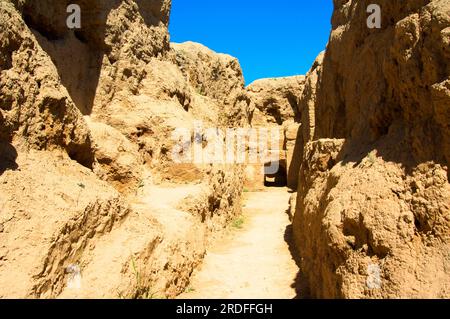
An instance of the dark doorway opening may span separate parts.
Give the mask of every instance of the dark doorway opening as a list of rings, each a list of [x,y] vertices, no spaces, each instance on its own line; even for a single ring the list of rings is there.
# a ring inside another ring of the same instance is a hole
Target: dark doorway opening
[[[264,187],[287,187],[287,165],[286,160],[280,160],[278,161],[273,161],[265,163],[264,168],[265,173],[264,174]],[[275,173],[274,168],[278,167]]]

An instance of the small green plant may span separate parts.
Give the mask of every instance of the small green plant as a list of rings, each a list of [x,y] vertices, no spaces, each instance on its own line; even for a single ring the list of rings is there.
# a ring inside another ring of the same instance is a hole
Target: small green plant
[[[76,203],[77,208],[79,204],[79,200],[81,195],[83,191],[86,187],[85,184],[84,184],[81,182],[76,185],[80,188],[79,191],[76,202]]]
[[[143,189],[145,186],[145,181],[141,179],[138,184],[136,190],[136,195],[138,195],[139,190]]]
[[[185,290],[185,293],[190,293],[195,292],[195,288],[189,287],[188,286]]]
[[[248,193],[251,191],[249,189],[245,188],[243,190],[244,193]]]
[[[237,218],[232,222],[232,227],[236,229],[242,229],[243,227],[243,225],[245,221],[243,217],[241,216]]]
[[[374,164],[375,164],[377,158],[376,153],[376,151],[373,151],[369,153],[367,157],[369,163],[373,165]]]
[[[135,280],[132,291],[128,294],[123,293],[118,291],[118,297],[121,299],[159,299],[157,296],[157,292],[152,292],[150,288],[143,284],[143,280],[141,272],[137,266],[134,256],[131,256],[131,265],[132,271],[134,275]]]
[[[204,87],[203,86],[203,85],[197,88],[197,93],[202,96],[206,96],[206,92]]]

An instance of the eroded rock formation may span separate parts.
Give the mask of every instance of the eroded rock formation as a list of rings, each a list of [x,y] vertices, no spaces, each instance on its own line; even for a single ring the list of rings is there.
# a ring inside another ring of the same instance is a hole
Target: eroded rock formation
[[[0,2],[0,268],[0,297],[174,297],[185,289],[194,268],[201,262],[208,242],[239,213],[242,187],[242,168],[237,165],[176,164],[170,155],[176,142],[171,133],[178,128],[192,128],[195,121],[203,121],[205,126],[249,125],[249,102],[245,96],[242,72],[236,59],[216,53],[193,43],[170,46],[168,30],[170,0],[132,1],[43,1],[7,0]],[[66,25],[66,8],[69,3],[79,4],[82,12],[82,29],[69,30]]]
[[[450,186],[449,181],[450,65],[449,52],[450,4],[449,0],[377,1],[382,9],[382,29],[369,29],[366,25],[368,1],[336,1],[332,22],[333,27],[326,53],[318,59],[308,75],[300,104],[303,130],[300,155],[302,160],[294,225],[296,244],[301,257],[301,270],[309,286],[305,294],[314,297],[341,298],[450,297]]]
[[[258,127],[279,129],[282,140],[279,146],[289,188],[299,191],[290,201],[296,247],[301,259],[301,282],[309,288],[301,291],[305,296],[339,298],[450,297],[450,126],[450,4],[448,0],[376,1],[382,7],[382,29],[368,29],[366,24],[368,0],[334,1],[333,28],[327,50],[318,57],[307,76],[260,80],[245,88],[238,60],[195,43],[171,44],[168,29],[171,0],[49,1],[1,0],[0,9],[0,297],[95,297],[105,298],[174,297],[185,289],[194,268],[202,261],[209,241],[238,214],[245,168],[234,164],[178,163],[173,160],[174,130],[182,128],[192,129],[200,120],[205,128]],[[82,29],[70,31],[66,25],[68,3],[78,3],[82,10]],[[204,136],[192,136],[192,141],[205,146]]]
[[[275,78],[257,80],[247,87],[248,94],[256,108],[252,118],[254,125],[267,125],[267,123],[274,123],[280,125],[289,120],[300,121],[300,117],[298,104],[299,97],[302,93],[305,80],[305,76],[291,76],[293,77]]]

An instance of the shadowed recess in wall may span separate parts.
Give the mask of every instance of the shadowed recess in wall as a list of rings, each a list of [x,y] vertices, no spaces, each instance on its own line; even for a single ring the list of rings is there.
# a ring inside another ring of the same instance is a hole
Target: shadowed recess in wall
[[[62,1],[55,4],[53,1],[47,0],[38,2],[27,1],[23,9],[23,17],[29,27],[34,31],[36,38],[43,49],[48,53],[58,70],[62,83],[67,89],[72,99],[83,115],[91,115],[99,85],[100,73],[106,57],[112,65],[115,65],[121,53],[113,52],[109,41],[115,43],[120,40],[116,38],[120,33],[118,29],[106,34],[109,13],[121,6],[130,5],[118,0],[96,2],[84,0],[72,1]],[[157,26],[161,23],[168,24],[169,10],[162,10],[165,1],[157,1],[137,1],[134,9],[147,26]],[[81,29],[69,30],[66,24],[66,20],[69,15],[66,11],[68,5],[73,3],[80,5],[81,13]],[[126,78],[131,76],[131,70],[124,70],[123,74]],[[168,50],[168,37],[165,41]],[[123,23],[133,23],[131,20]],[[144,57],[139,57],[144,61]]]
[[[15,170],[19,167],[18,166],[16,162],[17,155],[18,155],[16,150],[11,144],[4,142],[0,142],[0,175],[1,175],[7,170]]]
[[[37,40],[41,46],[49,55],[56,67],[62,83],[67,89],[72,99],[82,114],[87,115],[91,113],[99,80],[105,46],[104,41],[108,12],[120,5],[121,1],[107,1],[102,4],[86,1],[61,1],[57,3],[48,0],[38,2],[27,1],[23,9],[24,19],[28,26],[33,30]],[[66,24],[68,14],[66,10],[69,3],[74,3],[79,5],[81,9],[81,29],[69,30]]]

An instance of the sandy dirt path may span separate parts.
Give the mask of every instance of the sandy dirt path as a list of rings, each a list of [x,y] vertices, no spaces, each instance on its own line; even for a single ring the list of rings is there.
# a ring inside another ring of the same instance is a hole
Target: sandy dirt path
[[[222,240],[209,250],[202,266],[194,272],[190,286],[179,298],[197,298],[201,299],[218,298],[222,299],[233,298],[239,299],[246,298],[264,299],[269,298],[294,298],[296,294],[294,284],[298,269],[289,250],[289,246],[285,239],[290,222],[286,212],[289,205],[289,194],[285,188],[269,188],[262,192],[254,192],[246,193],[243,203],[243,222],[241,228],[236,227],[240,224],[235,222],[230,228],[234,229]]]

